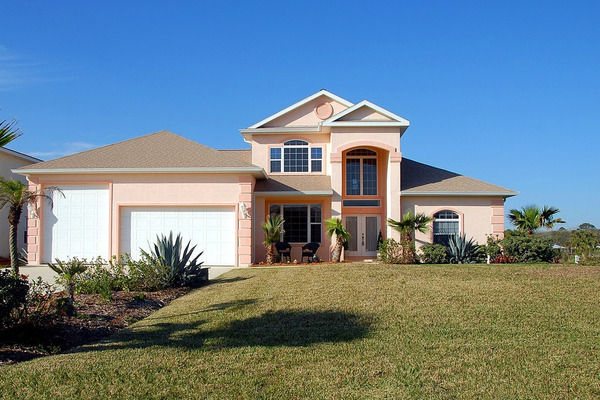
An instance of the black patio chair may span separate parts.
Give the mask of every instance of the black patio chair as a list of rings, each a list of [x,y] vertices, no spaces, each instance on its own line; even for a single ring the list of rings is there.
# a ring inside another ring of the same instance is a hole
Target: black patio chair
[[[320,246],[320,244],[315,242],[310,242],[312,243],[308,243],[302,247],[302,253],[301,262],[303,261],[304,257],[308,257],[308,262],[312,262],[315,255],[317,251]]]
[[[292,246],[287,242],[283,242],[279,241],[275,243],[275,246],[278,254],[278,258],[281,263],[286,257],[288,261],[291,262],[291,252]]]

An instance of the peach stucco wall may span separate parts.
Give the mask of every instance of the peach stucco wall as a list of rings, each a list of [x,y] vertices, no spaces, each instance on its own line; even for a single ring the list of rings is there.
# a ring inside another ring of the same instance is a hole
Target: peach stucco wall
[[[248,210],[252,210],[252,192],[255,179],[249,175],[239,176],[235,174],[125,174],[99,175],[60,175],[31,177],[32,181],[39,185],[84,184],[107,184],[110,192],[110,225],[109,252],[111,256],[120,254],[120,208],[126,206],[232,206],[236,209],[237,225],[236,240],[238,244],[236,259],[239,266],[249,266],[252,256],[251,239],[251,212],[249,218],[241,218],[239,207],[241,200],[245,203]],[[28,237],[31,244],[28,250],[30,264],[40,263],[42,251],[41,244],[43,207],[38,217],[29,223],[34,229],[30,229]]]
[[[466,234],[467,238],[472,238],[480,244],[486,244],[488,234],[502,238],[504,234],[504,203],[502,198],[494,197],[410,197],[402,197],[402,212],[404,213],[410,210],[414,213],[424,213],[429,217],[441,210],[450,210],[455,212],[461,216],[461,233]],[[423,244],[432,242],[432,225],[427,233],[417,232],[415,236],[416,242],[418,246]]]
[[[315,107],[322,103],[327,102],[332,106],[334,115],[348,108],[340,103],[324,95],[323,95],[277,118],[265,125],[267,127],[281,127],[304,126],[315,126],[324,120],[317,117],[314,111]]]

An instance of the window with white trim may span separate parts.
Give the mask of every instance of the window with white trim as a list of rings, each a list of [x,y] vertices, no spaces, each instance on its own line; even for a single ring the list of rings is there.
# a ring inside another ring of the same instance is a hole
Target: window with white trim
[[[451,236],[458,235],[460,234],[460,216],[455,212],[448,210],[442,210],[433,215],[433,243],[448,246],[448,243]]]
[[[282,147],[274,147],[270,148],[270,172],[303,172],[307,173],[318,172],[322,172],[323,168],[323,147],[311,147],[308,142],[301,140],[289,140],[284,143]]]
[[[348,152],[346,155],[346,195],[350,196],[371,195],[377,195],[377,152],[366,149],[357,149]]]
[[[283,214],[284,222],[283,228],[285,232],[281,240],[291,243],[303,243],[316,242],[320,243],[322,238],[322,208],[320,204],[272,204],[269,208],[269,214]]]

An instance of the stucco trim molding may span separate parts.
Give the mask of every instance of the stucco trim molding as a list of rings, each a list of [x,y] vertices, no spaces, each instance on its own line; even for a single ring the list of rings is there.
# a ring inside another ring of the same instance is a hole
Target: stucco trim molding
[[[357,141],[355,142],[347,143],[337,148],[335,153],[332,152],[330,155],[330,162],[342,162],[343,154],[346,150],[359,147],[371,147],[378,148],[389,151],[390,162],[401,162],[402,158],[402,153],[400,152],[394,147],[387,144],[375,141]]]
[[[400,194],[401,196],[412,197],[425,197],[429,196],[434,197],[453,197],[457,196],[462,197],[503,197],[505,198],[515,196],[519,193],[517,192],[438,192],[416,191],[401,191]]]

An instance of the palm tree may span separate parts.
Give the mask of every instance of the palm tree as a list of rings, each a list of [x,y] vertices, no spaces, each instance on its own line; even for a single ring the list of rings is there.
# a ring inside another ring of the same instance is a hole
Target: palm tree
[[[511,209],[509,212],[508,217],[512,224],[516,227],[518,231],[523,232],[530,236],[539,228],[552,228],[557,223],[565,223],[565,221],[560,218],[555,219],[554,216],[560,211],[556,207],[545,206],[541,209],[534,205],[529,205],[527,206],[523,206],[521,210],[515,209]]]
[[[275,243],[280,240],[281,236],[284,232],[283,227],[284,220],[282,216],[278,214],[270,214],[267,218],[266,222],[262,222],[261,225],[265,235],[265,240],[263,243],[266,248],[266,262],[272,265],[275,259],[274,248],[273,248]]]
[[[350,238],[350,234],[344,227],[340,218],[331,218],[325,221],[327,229],[326,231],[326,235],[331,238],[335,237],[335,242],[332,257],[332,262],[340,262],[341,254],[344,242],[345,241]]]
[[[28,203],[35,204],[39,198],[47,200],[52,208],[52,193],[55,191],[62,193],[57,187],[49,186],[39,190],[29,191],[27,185],[18,180],[10,180],[0,177],[0,210],[4,209],[5,205],[9,207],[8,217],[8,221],[10,225],[9,236],[9,244],[11,264],[12,269],[15,276],[19,274],[19,254],[17,244],[17,234],[18,226],[23,209]]]
[[[424,233],[428,232],[429,226],[433,219],[422,213],[418,213],[413,216],[411,211],[409,209],[402,217],[402,221],[396,221],[390,218],[387,221],[388,225],[402,234],[405,242],[406,253],[407,259],[414,260],[415,256],[415,252],[412,240],[412,236],[413,232],[418,231]]]
[[[5,119],[0,122],[0,147],[3,147],[21,135],[20,129],[16,125],[17,123],[16,119],[8,120]]]
[[[427,232],[429,228],[429,224],[432,222],[432,218],[428,217],[423,213],[418,213],[413,216],[410,210],[404,214],[401,221],[396,221],[392,219],[388,219],[388,225],[399,232],[404,235],[404,240],[408,242],[412,242],[412,234],[415,230],[423,233]]]

